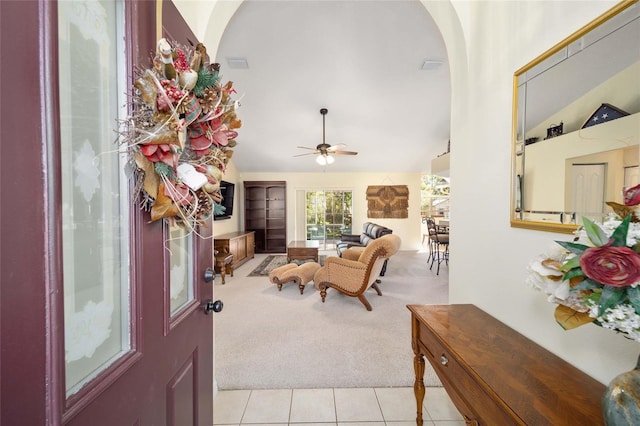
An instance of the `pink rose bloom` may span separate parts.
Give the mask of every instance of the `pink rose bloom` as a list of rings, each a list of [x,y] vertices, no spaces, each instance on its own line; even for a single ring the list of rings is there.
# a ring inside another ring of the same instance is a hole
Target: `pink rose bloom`
[[[640,184],[635,186],[628,189],[624,192],[624,204],[627,206],[634,206],[640,204]]]
[[[608,244],[600,247],[589,248],[585,250],[580,259],[580,266],[587,277],[602,284],[620,288],[630,286],[633,284],[640,282],[640,255],[627,247],[613,247]]]

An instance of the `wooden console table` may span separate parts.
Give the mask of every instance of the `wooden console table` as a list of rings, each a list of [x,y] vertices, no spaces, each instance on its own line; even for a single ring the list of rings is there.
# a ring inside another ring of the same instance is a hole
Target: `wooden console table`
[[[472,425],[603,425],[601,400],[605,390],[605,386],[489,315],[473,305],[407,305],[412,314],[412,347],[415,355],[414,364],[416,378],[414,388],[417,405],[417,424],[422,425],[422,406],[425,394],[424,382],[425,356],[431,364],[453,402],[465,419],[466,423]]]

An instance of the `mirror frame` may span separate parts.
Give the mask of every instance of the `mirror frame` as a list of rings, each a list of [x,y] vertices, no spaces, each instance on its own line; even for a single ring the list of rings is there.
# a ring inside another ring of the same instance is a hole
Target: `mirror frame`
[[[578,225],[524,220],[514,218],[516,202],[516,186],[518,185],[516,176],[518,116],[518,77],[555,54],[597,27],[628,8],[639,2],[640,0],[624,0],[619,3],[604,13],[558,43],[548,50],[519,69],[514,73],[513,84],[512,127],[512,146],[511,183],[510,222],[512,228],[518,228],[549,232],[572,234],[578,229]]]

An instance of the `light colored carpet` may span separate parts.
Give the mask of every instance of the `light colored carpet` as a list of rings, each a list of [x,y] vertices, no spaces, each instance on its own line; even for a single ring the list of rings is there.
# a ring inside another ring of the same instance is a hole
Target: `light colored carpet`
[[[227,277],[226,285],[221,285],[218,277],[215,281],[215,297],[223,301],[224,309],[215,315],[215,369],[218,388],[222,390],[364,387],[402,387],[413,386],[414,378],[410,314],[406,304],[448,304],[448,268],[442,265],[439,277],[427,267],[425,252],[401,251],[390,259],[386,274],[379,285],[383,295],[379,297],[371,288],[366,295],[374,310],[368,312],[357,298],[348,297],[330,289],[324,304],[311,282],[301,296],[296,284],[285,284],[280,291],[264,277],[247,277],[249,273],[265,259],[266,255],[259,255],[236,270],[233,277]],[[427,361],[424,380],[426,386],[441,386],[439,381]]]

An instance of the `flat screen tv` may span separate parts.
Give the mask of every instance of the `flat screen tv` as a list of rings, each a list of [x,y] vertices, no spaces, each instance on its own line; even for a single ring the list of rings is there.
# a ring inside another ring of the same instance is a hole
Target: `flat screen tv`
[[[225,208],[224,212],[218,214],[214,214],[214,220],[228,219],[232,217],[233,211],[233,204],[234,198],[235,184],[225,181],[221,181],[220,191],[222,198],[221,205]]]

